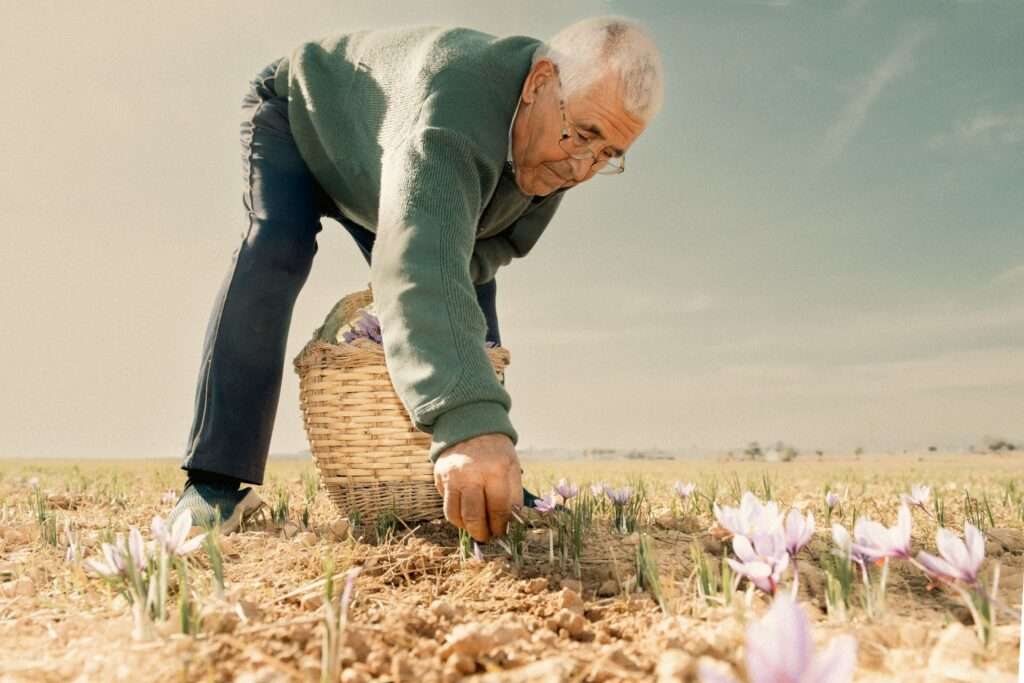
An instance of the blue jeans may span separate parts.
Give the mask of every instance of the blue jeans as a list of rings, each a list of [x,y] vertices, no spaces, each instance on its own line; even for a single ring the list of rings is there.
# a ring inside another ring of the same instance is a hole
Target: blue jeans
[[[248,228],[217,295],[206,331],[195,399],[194,416],[182,469],[216,473],[261,486],[281,389],[287,338],[295,301],[308,276],[317,247],[316,237],[323,217],[335,218],[351,235],[369,265],[375,234],[346,219],[314,178],[299,153],[289,127],[287,98],[279,97],[272,87],[277,61],[259,73],[243,100],[241,132],[244,188],[243,201],[248,214]],[[487,340],[501,344],[495,308],[496,281],[476,286],[477,299],[488,324]]]

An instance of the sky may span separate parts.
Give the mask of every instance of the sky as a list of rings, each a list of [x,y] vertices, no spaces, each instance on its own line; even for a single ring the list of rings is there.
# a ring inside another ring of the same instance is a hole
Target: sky
[[[185,451],[205,329],[215,295],[247,226],[241,200],[240,104],[248,83],[265,65],[307,40],[354,29],[428,23],[547,38],[572,21],[605,13],[631,16],[649,27],[664,55],[666,106],[628,153],[628,171],[573,189],[532,253],[498,272],[498,311],[504,346],[513,354],[506,381],[520,447],[722,449],[781,440],[806,450],[964,448],[989,435],[1024,440],[1024,2],[961,2],[669,0],[653,2],[277,2],[250,0],[73,3],[40,1],[2,5],[5,123],[0,129],[0,293],[0,457],[181,457]],[[368,270],[353,241],[339,225],[326,219],[312,273],[295,306],[271,453],[306,449],[292,361],[336,300],[368,283]]]

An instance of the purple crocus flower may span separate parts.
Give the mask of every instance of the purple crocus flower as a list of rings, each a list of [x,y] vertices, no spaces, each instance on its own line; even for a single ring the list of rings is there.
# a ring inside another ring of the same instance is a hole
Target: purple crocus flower
[[[805,516],[795,509],[791,509],[786,517],[784,529],[787,549],[792,558],[812,539],[815,528],[813,513],[809,513]]]
[[[971,585],[977,584],[979,570],[984,559],[985,549],[984,537],[978,529],[968,522],[965,526],[965,535],[966,543],[954,533],[944,528],[938,530],[936,539],[941,559],[923,551],[918,552],[917,559],[934,578],[942,580],[959,580]]]
[[[836,637],[824,651],[816,655],[810,625],[803,611],[788,594],[782,593],[775,598],[771,607],[762,619],[748,627],[746,635],[746,667],[749,683],[847,683],[852,680],[856,662],[857,642],[852,636],[846,635]],[[735,679],[702,661],[699,670],[701,683],[736,683]]]
[[[774,594],[784,571],[788,566],[790,558],[786,545],[786,540],[781,530],[777,529],[772,533],[757,534],[752,540],[742,535],[733,536],[733,550],[739,560],[727,559],[729,564],[737,574],[743,575],[764,592]]]
[[[563,498],[563,502],[575,497],[579,494],[579,487],[573,483],[562,477],[556,485],[554,491]]]
[[[676,481],[673,488],[676,495],[682,499],[686,499],[690,497],[696,489],[696,485],[692,483],[684,483],[680,481]]]
[[[911,555],[910,549],[912,518],[908,507],[904,505],[899,509],[897,525],[887,528],[876,522],[861,518],[855,523],[854,532],[853,549],[865,557],[875,560],[879,560],[888,557],[910,559]]]
[[[714,513],[719,525],[733,534],[751,537],[757,534],[769,534],[781,527],[782,521],[777,505],[774,501],[763,505],[756,495],[748,491],[743,494],[739,508],[714,506]]]
[[[538,497],[534,502],[534,508],[541,513],[549,513],[555,510],[557,503],[552,492],[547,495],[548,496]]]
[[[590,485],[590,491],[593,497],[600,497],[604,496],[607,489],[607,484],[604,482],[598,482]]]
[[[868,559],[858,551],[854,547],[852,538],[847,530],[841,524],[835,523],[832,526],[832,536],[837,548],[833,550],[833,553],[845,558],[849,559],[863,566]]]
[[[930,487],[922,485],[913,485],[909,497],[906,493],[901,495],[901,501],[905,504],[924,508],[930,497]]]
[[[343,339],[344,343],[350,343],[360,337],[369,339],[379,344],[382,343],[381,329],[379,321],[374,315],[370,314],[363,310],[361,312],[360,317],[353,325],[353,330],[344,332]]]
[[[825,497],[825,501],[826,507],[830,510],[836,507],[840,501],[840,496],[833,491],[829,491]]]
[[[85,564],[86,568],[102,576],[110,578],[124,575],[127,564],[126,557],[126,553],[119,543],[115,544],[103,543],[102,546],[103,559],[91,558],[85,560]]]
[[[624,506],[629,502],[633,494],[632,488],[628,486],[625,486],[619,489],[606,488],[605,493],[613,504],[617,506]]]
[[[187,538],[191,525],[191,516],[187,514],[179,514],[174,520],[169,530],[165,520],[158,516],[154,516],[151,522],[151,528],[154,538],[168,555],[184,556],[198,549],[207,533],[198,534],[191,539]]]

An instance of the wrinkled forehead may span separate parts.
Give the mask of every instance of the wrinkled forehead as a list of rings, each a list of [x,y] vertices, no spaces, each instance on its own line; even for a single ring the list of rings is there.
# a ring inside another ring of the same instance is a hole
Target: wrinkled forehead
[[[613,71],[604,75],[584,90],[567,96],[565,102],[567,111],[576,124],[605,139],[624,150],[636,139],[646,126],[645,121],[629,112],[625,106],[625,90],[621,78]]]

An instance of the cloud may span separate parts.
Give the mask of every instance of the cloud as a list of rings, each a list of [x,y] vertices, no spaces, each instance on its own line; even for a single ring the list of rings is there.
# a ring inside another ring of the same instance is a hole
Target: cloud
[[[885,89],[897,79],[912,69],[914,52],[920,45],[934,30],[933,26],[916,27],[904,34],[897,45],[862,83],[855,91],[826,133],[822,146],[821,153],[823,163],[827,165],[842,155],[853,138],[863,126],[871,108]]]
[[[956,136],[961,142],[968,143],[980,141],[1008,144],[1015,144],[1024,142],[1024,107],[1019,107],[1013,110],[1002,112],[978,112],[971,120],[960,122],[956,128]]]

